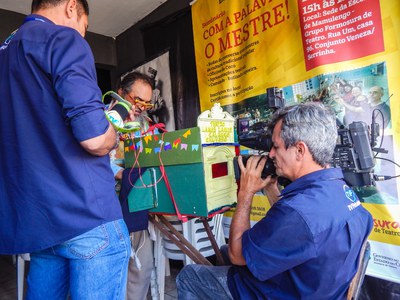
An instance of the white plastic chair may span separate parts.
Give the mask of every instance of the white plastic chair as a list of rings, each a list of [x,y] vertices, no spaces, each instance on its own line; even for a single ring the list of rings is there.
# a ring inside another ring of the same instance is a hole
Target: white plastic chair
[[[154,283],[154,277],[152,285],[158,287],[152,290],[152,298],[154,300],[164,300],[165,280],[165,276],[170,276],[169,259],[178,260],[182,260],[185,265],[194,263],[192,259],[191,259],[181,251],[179,247],[157,230],[157,238],[155,242],[154,253],[157,279]],[[194,246],[204,257],[214,256],[215,252],[209,239],[207,233],[201,220],[197,218],[189,220],[188,222],[183,223],[174,216],[164,216],[174,227],[178,231],[184,236],[186,240]],[[211,230],[219,247],[225,244],[225,240],[222,225],[222,215],[217,215],[208,221]],[[158,290],[158,295],[153,292]]]
[[[204,257],[214,256],[215,252],[209,239],[207,233],[201,220],[197,218],[189,220],[188,222],[182,223],[175,217],[167,217],[168,221],[196,248]],[[181,251],[177,245],[176,245],[166,237],[162,235],[163,245],[165,255],[168,259],[181,260],[183,261],[185,265],[194,263],[191,259]],[[217,243],[218,247],[222,246],[225,242],[221,224],[222,219],[222,215],[217,215],[208,221],[208,223]]]
[[[25,261],[30,261],[30,255],[28,254],[18,254],[20,255],[16,255],[16,263],[17,283],[17,299],[19,300],[23,300],[24,296],[24,291],[25,271]]]

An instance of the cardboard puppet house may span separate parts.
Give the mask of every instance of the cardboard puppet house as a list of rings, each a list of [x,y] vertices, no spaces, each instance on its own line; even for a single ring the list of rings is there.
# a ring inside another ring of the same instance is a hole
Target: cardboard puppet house
[[[152,206],[151,213],[172,215],[181,214],[187,216],[206,217],[222,210],[230,208],[237,200],[237,186],[234,174],[233,158],[235,157],[234,118],[222,110],[217,103],[210,111],[206,111],[198,117],[198,126],[191,128],[141,137],[126,140],[124,144],[125,160],[125,167],[147,167],[142,177],[133,185],[128,201],[130,210],[134,212],[139,202],[151,200]],[[165,178],[169,182],[170,190],[173,196],[172,201]],[[163,168],[165,172],[166,178],[163,177]]]

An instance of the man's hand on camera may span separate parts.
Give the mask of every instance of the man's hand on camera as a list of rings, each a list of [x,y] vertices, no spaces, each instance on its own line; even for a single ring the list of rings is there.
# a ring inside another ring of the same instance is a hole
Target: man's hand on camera
[[[251,156],[247,161],[245,167],[241,156],[238,157],[238,165],[241,171],[240,182],[240,187],[238,195],[237,204],[230,228],[229,243],[229,256],[232,263],[238,265],[247,265],[242,253],[242,237],[244,232],[250,228],[250,216],[252,200],[255,193],[263,189],[271,180],[270,176],[265,179],[261,179],[261,174],[267,160],[267,156]]]
[[[267,160],[267,156],[251,156],[247,161],[245,167],[243,163],[242,156],[239,156],[238,160],[238,164],[241,171],[240,182],[240,191],[244,191],[252,195],[261,190],[265,187],[268,181],[267,179],[262,179],[261,174]]]
[[[241,155],[238,159],[238,164],[241,171],[240,184],[240,188],[239,192],[241,197],[238,198],[246,198],[244,199],[252,198],[256,192],[264,189],[264,191],[267,196],[271,206],[279,200],[280,192],[277,183],[277,177],[268,176],[264,179],[260,177],[264,167],[267,160],[267,156],[251,156],[247,161],[246,166],[244,166]]]

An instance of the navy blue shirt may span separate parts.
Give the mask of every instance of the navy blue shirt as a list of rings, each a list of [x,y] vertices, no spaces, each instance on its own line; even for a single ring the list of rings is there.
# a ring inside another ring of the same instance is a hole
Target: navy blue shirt
[[[121,208],[114,190],[114,180],[108,156],[99,157],[91,155],[80,146],[79,142],[104,134],[110,125],[106,119],[97,82],[93,56],[89,46],[76,30],[66,27],[56,25],[46,18],[36,15],[31,15],[26,18],[24,23],[14,35],[0,47],[0,87],[2,103],[0,113],[0,253],[15,253],[32,252],[58,244],[85,232],[106,222],[122,218]]]
[[[244,233],[242,241],[243,253],[247,266],[242,267],[234,266],[229,270],[228,279],[228,286],[235,299],[345,299],[348,287],[357,269],[358,255],[363,242],[368,236],[374,224],[370,213],[361,206],[359,200],[353,190],[349,188],[343,180],[343,175],[340,169],[324,169],[304,176],[289,184],[282,192],[282,198],[272,206],[265,217]]]

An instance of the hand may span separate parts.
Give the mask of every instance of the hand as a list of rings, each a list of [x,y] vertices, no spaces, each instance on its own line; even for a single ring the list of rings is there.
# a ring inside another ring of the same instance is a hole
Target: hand
[[[123,173],[124,169],[119,170],[114,176],[115,180],[121,181],[123,176]]]
[[[132,108],[132,106],[129,102],[125,101],[126,102],[119,101],[115,101],[115,103],[111,103],[110,106],[106,112],[105,112],[108,119],[117,129],[121,127],[123,127],[123,123],[126,118],[128,117],[129,113]]]
[[[129,112],[128,116],[125,121],[127,122],[131,122],[135,121],[136,118],[135,113],[135,109],[131,109]]]
[[[232,219],[229,236],[229,256],[232,263],[238,265],[246,265],[246,261],[243,256],[242,245],[242,237],[244,232],[250,228],[250,215],[252,202],[254,194],[266,186],[271,180],[271,178],[261,179],[261,174],[267,160],[267,156],[253,156],[248,159],[245,168],[241,155],[238,159],[238,164],[241,171],[240,184],[236,209]]]
[[[247,194],[253,196],[254,194],[262,189],[270,182],[271,178],[267,177],[266,179],[261,179],[261,174],[267,160],[267,156],[251,156],[248,160],[245,167],[243,163],[242,156],[239,156],[238,160],[238,164],[241,171],[240,184],[240,188],[239,192],[243,194]]]

